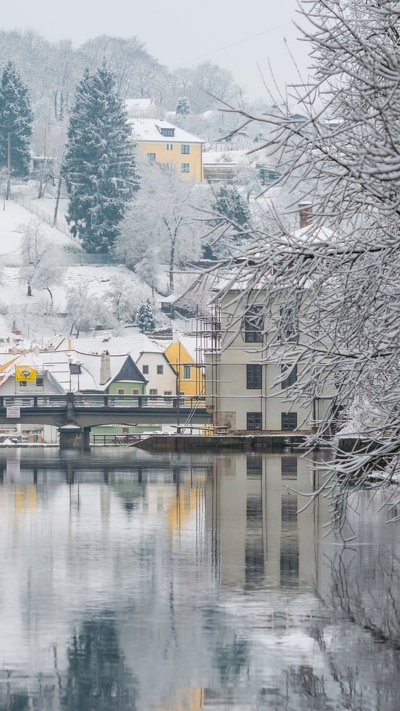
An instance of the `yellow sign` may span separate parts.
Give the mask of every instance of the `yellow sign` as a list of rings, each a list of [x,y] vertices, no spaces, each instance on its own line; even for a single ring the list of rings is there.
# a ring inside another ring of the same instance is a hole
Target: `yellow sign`
[[[19,366],[15,366],[15,377],[16,381],[36,381],[36,377],[37,373],[36,368],[32,368],[31,366],[17,365]]]

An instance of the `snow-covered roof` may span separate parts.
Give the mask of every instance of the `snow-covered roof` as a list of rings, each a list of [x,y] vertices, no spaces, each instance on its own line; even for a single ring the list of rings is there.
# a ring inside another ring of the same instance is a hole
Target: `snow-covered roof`
[[[203,166],[210,166],[219,165],[224,166],[235,165],[246,162],[249,163],[249,157],[246,151],[233,151],[225,150],[223,151],[207,151],[203,152]]]
[[[169,122],[163,119],[145,118],[140,118],[136,119],[131,119],[128,121],[132,128],[132,136],[134,140],[139,142],[182,143],[194,143],[201,144],[206,142],[202,139],[193,135]],[[162,135],[162,129],[173,132],[173,135]]]
[[[141,332],[137,331],[137,333],[126,337],[121,337],[102,334],[101,336],[73,338],[63,338],[62,342],[58,341],[53,342],[53,346],[56,351],[75,351],[81,355],[99,355],[106,350],[112,355],[124,355],[125,357],[129,354],[135,363],[143,352],[149,353],[162,353],[163,349],[153,340]]]

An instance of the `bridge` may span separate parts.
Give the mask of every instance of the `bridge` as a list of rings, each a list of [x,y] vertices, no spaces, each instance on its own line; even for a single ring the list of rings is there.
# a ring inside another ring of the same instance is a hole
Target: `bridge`
[[[172,424],[183,428],[185,424],[204,424],[210,422],[211,416],[206,410],[204,396],[180,396],[175,398],[170,396],[87,394],[69,392],[64,395],[0,396],[0,424],[17,423],[35,425],[50,425],[60,428],[60,447],[79,446],[88,447],[90,427],[102,425],[122,425]]]

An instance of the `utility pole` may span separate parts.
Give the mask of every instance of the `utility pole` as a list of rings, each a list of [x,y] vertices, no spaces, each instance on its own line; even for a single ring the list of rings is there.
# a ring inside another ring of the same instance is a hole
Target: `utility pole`
[[[9,130],[8,134],[7,147],[7,175],[6,196],[6,200],[10,200],[11,184],[11,133]]]

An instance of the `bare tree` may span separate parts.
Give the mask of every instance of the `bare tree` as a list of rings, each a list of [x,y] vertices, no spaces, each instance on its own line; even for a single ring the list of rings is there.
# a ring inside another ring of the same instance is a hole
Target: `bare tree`
[[[20,271],[20,277],[27,285],[27,295],[32,297],[34,288],[45,289],[49,294],[52,307],[53,305],[53,294],[51,289],[55,284],[59,284],[61,280],[62,271],[61,267],[62,261],[60,250],[46,237],[41,229],[38,221],[32,220],[27,224],[20,228],[23,233],[23,237],[21,247],[21,257],[22,265]]]
[[[313,214],[312,225],[293,231],[276,214],[273,234],[259,226],[254,232],[254,243],[237,265],[248,303],[256,286],[264,285],[269,361],[298,363],[300,375],[289,397],[307,404],[331,393],[331,408],[314,424],[315,434],[309,443],[313,446],[326,445],[332,432],[339,427],[338,412],[352,441],[351,451],[336,451],[331,463],[332,474],[323,487],[337,493],[336,472],[340,471],[340,492],[378,468],[385,481],[392,480],[400,465],[400,388],[399,367],[400,345],[400,157],[399,140],[400,118],[400,6],[392,0],[304,0],[302,8],[305,39],[310,40],[314,81],[291,91],[299,107],[295,114],[285,102],[266,115],[256,116],[240,111],[243,124],[256,121],[268,128],[269,140],[263,147],[274,155],[281,174],[281,189],[296,190],[291,212],[298,208],[298,200],[308,201]],[[303,339],[286,339],[289,321],[295,313]]]

